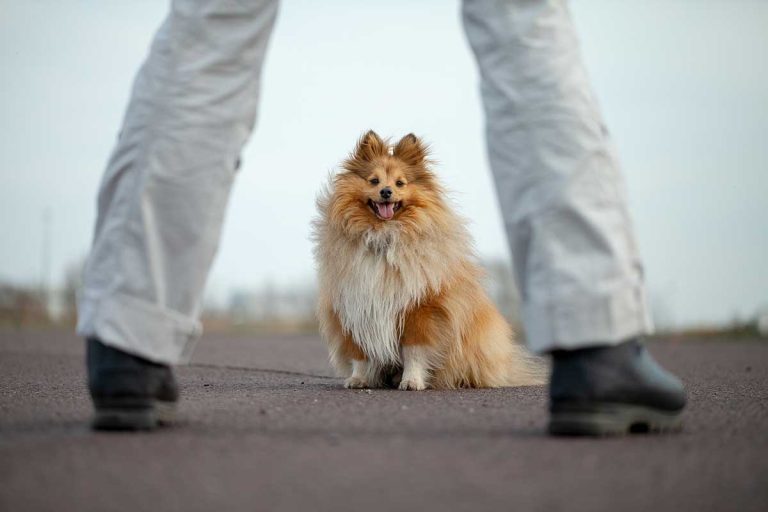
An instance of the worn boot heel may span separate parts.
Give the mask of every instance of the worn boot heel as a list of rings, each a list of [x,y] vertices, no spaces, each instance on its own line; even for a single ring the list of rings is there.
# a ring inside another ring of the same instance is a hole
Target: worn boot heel
[[[677,412],[665,412],[641,406],[618,404],[601,404],[590,407],[579,406],[575,407],[560,406],[551,412],[548,432],[553,435],[594,436],[611,436],[624,435],[632,433],[656,433],[679,432],[682,427],[681,414]]]
[[[142,431],[153,430],[162,426],[167,426],[173,424],[176,418],[176,403],[157,401],[151,404],[138,404],[127,402],[113,402],[105,404],[95,404],[95,412],[91,426],[95,430],[113,430]]]

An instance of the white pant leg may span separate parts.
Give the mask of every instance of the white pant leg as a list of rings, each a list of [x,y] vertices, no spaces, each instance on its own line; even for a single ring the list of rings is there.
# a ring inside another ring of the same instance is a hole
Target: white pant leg
[[[627,212],[625,193],[617,159],[588,80],[566,3],[559,0],[464,0],[463,15],[466,33],[479,65],[486,118],[489,155],[523,301],[523,316],[530,347],[538,352],[600,344],[613,344],[650,331],[651,325],[646,303],[641,266]]]
[[[187,360],[201,331],[198,319],[204,284],[218,244],[223,218],[241,149],[252,129],[256,114],[262,63],[277,11],[278,0],[210,1],[174,0],[169,15],[155,37],[148,58],[138,73],[117,145],[109,161],[99,192],[97,221],[92,249],[85,268],[83,289],[79,303],[78,333],[83,336],[97,336],[106,344],[158,362],[173,364]]]

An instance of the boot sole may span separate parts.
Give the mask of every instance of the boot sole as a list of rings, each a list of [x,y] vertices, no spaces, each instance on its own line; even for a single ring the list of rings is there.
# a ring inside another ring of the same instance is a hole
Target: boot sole
[[[148,405],[139,406],[126,404],[122,405],[118,404],[102,405],[97,405],[91,427],[95,430],[124,431],[148,431],[172,424],[176,418],[176,402],[168,402],[156,401]]]
[[[618,436],[639,433],[668,433],[679,432],[682,428],[681,411],[671,412],[640,406],[617,404],[602,404],[588,407],[581,406],[575,407],[557,407],[551,412],[548,430],[549,434],[557,436]]]

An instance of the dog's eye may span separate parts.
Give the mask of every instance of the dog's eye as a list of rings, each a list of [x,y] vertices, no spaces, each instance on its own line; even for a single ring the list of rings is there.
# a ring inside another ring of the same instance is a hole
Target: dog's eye
[[[396,181],[396,187],[400,187],[404,186],[404,182],[400,180]]]
[[[370,183],[373,185],[378,185],[380,182],[378,178],[374,178],[370,180]]]

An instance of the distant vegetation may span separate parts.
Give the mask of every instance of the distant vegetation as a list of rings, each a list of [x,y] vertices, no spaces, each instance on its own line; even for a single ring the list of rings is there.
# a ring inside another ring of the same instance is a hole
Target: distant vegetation
[[[207,331],[287,332],[313,332],[318,330],[314,314],[317,292],[313,286],[287,287],[265,285],[258,288],[231,291],[224,303],[206,305],[203,310],[202,321]],[[76,299],[80,283],[80,265],[72,265],[67,269],[63,288],[53,290],[0,283],[0,327],[24,328],[31,327],[57,326],[72,329],[77,319]],[[768,311],[745,320],[735,318],[729,325],[669,330],[660,325],[657,337],[665,339],[683,339],[687,337],[731,338],[735,337],[746,338],[768,337]],[[486,287],[491,297],[511,324],[520,332],[519,297],[510,265],[505,261],[484,261],[486,272]],[[661,312],[654,311],[658,317]]]
[[[302,332],[315,331],[317,327],[314,313],[317,291],[313,286],[287,287],[265,285],[258,288],[233,290],[223,304],[208,304],[203,311],[202,320],[207,330],[220,331],[234,330],[241,331]],[[58,326],[73,328],[77,317],[76,303],[80,283],[81,265],[72,265],[67,270],[62,289],[46,290],[39,286],[33,287],[0,283],[0,326],[10,326],[18,328],[42,326]],[[514,326],[518,324],[518,297],[509,265],[502,262],[488,262],[486,266],[488,291],[503,313]]]

